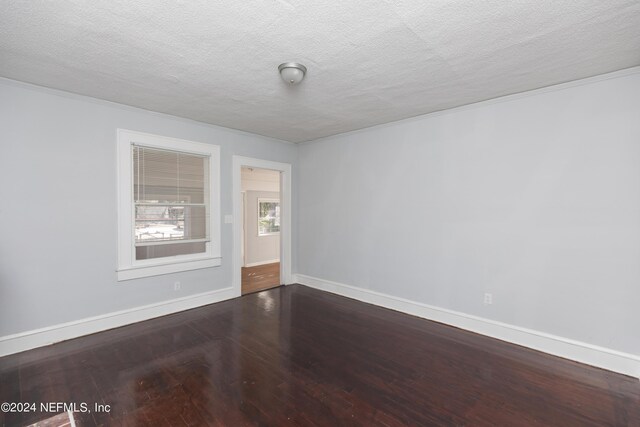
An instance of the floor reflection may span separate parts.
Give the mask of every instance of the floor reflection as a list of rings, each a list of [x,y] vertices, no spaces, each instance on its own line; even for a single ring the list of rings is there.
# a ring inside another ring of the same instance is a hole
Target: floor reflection
[[[463,425],[467,424],[612,425],[618,420],[640,423],[639,409],[640,389],[638,381],[446,326],[300,286],[287,286],[7,357],[0,359],[0,402],[56,402],[98,404],[110,410],[72,413],[76,425],[308,425],[379,425]],[[64,414],[34,412],[30,413],[0,413],[0,426],[50,425],[63,422]]]

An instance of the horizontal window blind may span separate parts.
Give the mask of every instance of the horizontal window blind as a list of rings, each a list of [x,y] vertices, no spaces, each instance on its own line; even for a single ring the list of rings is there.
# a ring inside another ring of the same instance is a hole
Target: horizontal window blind
[[[209,191],[209,182],[208,157],[199,155],[132,145],[133,167],[133,192],[135,215],[135,235],[136,259],[147,259],[168,256],[205,252],[205,243],[209,241],[208,221],[210,209],[208,197]]]

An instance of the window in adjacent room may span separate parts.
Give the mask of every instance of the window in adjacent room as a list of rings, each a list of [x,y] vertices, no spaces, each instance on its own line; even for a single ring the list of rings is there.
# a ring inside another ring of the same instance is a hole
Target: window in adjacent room
[[[217,185],[219,173],[219,146],[210,145],[129,131],[120,130],[118,136],[119,182],[119,258],[118,279],[122,280],[220,265],[219,244],[219,193]]]
[[[261,236],[277,234],[280,230],[280,202],[276,199],[270,199],[258,198],[258,235]]]

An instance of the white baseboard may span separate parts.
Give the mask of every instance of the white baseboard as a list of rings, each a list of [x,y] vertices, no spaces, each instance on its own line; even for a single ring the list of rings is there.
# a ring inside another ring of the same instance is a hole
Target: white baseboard
[[[279,263],[280,261],[280,259],[275,259],[271,260],[263,261],[258,262],[250,263],[245,264],[244,267],[252,267],[269,264],[275,263]]]
[[[450,325],[484,335],[597,367],[635,377],[640,379],[640,356],[626,353],[550,334],[446,309],[425,304],[365,289],[300,274],[294,276],[295,282],[311,287],[416,316]]]
[[[232,288],[223,289],[197,294],[175,299],[83,319],[2,337],[0,337],[0,357],[74,338],[166,315],[237,297]]]

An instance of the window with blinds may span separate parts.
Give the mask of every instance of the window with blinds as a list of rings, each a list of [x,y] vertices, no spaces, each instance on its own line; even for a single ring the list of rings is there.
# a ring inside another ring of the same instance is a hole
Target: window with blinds
[[[118,186],[118,260],[117,277],[119,281],[217,266],[221,265],[220,214],[220,146],[122,129],[117,130]]]
[[[136,145],[132,145],[133,175],[134,240],[136,260],[143,260],[180,255],[204,253],[210,237],[208,228],[210,204],[209,195],[209,162],[207,156],[160,149]]]

